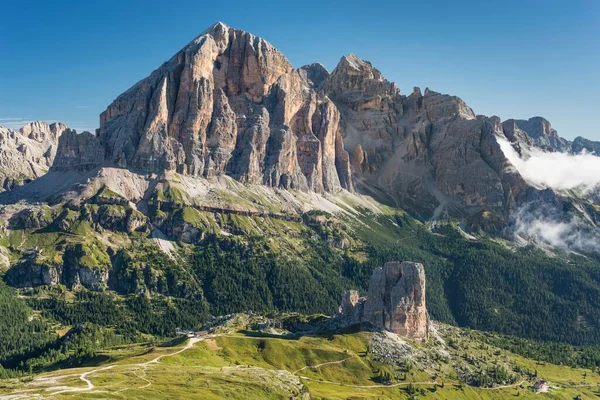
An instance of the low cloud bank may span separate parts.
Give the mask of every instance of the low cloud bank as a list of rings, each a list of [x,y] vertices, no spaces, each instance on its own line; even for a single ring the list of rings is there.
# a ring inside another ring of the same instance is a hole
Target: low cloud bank
[[[575,155],[564,153],[556,153],[544,152],[538,149],[532,149],[528,158],[523,160],[508,140],[501,138],[496,138],[504,154],[525,180],[537,185],[559,190],[578,189],[586,193],[600,188],[600,157],[587,153]]]
[[[516,236],[541,244],[568,251],[596,252],[600,252],[600,231],[596,228],[590,226],[576,216],[572,215],[567,218],[563,215],[561,216],[554,210],[549,207],[541,207],[532,204],[531,205],[523,207],[513,215],[512,219],[513,231]]]

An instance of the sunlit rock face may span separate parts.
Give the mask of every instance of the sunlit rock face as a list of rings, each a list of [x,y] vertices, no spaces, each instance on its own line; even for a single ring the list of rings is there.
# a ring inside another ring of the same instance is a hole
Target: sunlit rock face
[[[370,279],[367,297],[360,298],[358,292],[354,290],[345,291],[342,295],[342,303],[340,307],[340,318],[345,325],[360,324],[367,324],[414,340],[427,341],[429,336],[429,321],[426,306],[426,299],[425,295],[426,281],[424,269],[422,264],[411,262],[388,262],[384,266],[375,269]]]
[[[340,113],[333,103],[315,90],[313,79],[318,82],[324,79],[326,71],[296,71],[282,54],[267,42],[251,34],[218,23],[202,34],[155,71],[116,99],[101,115],[98,137],[105,154],[105,164],[150,172],[169,170],[193,176],[229,175],[243,182],[319,192],[353,188],[349,160],[340,135]]]
[[[56,154],[59,138],[67,128],[64,124],[58,122],[51,124],[44,122],[36,121],[28,123],[16,131],[0,126],[0,192],[9,190],[41,176],[47,172],[52,164]]]
[[[343,57],[331,74],[322,64],[314,63],[295,70],[285,56],[266,41],[249,33],[217,23],[188,44],[160,67],[117,98],[100,116],[100,127],[95,134],[75,135],[71,133],[58,143],[58,157],[53,168],[57,171],[87,171],[101,166],[124,168],[140,174],[174,172],[193,177],[229,176],[243,183],[265,185],[277,188],[320,192],[336,192],[342,188],[367,194],[386,204],[402,208],[421,219],[456,218],[467,220],[486,214],[503,224],[525,204],[549,198],[544,189],[527,182],[505,155],[497,139],[508,139],[518,152],[530,147],[550,151],[570,152],[597,149],[592,143],[579,140],[576,145],[560,138],[548,121],[540,117],[502,122],[500,118],[476,115],[464,101],[457,97],[415,88],[405,95],[369,62],[351,54]],[[550,201],[567,205],[569,201],[554,196]],[[53,160],[57,145],[50,149],[48,160]],[[15,184],[5,179],[4,187]]]

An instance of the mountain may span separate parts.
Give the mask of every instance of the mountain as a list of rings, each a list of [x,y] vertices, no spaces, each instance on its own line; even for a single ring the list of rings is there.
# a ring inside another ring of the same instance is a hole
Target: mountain
[[[6,191],[39,177],[48,171],[54,160],[60,135],[67,130],[66,126],[59,122],[51,124],[37,121],[28,123],[17,131],[13,131],[0,125],[0,191]]]
[[[586,151],[593,154],[600,155],[600,142],[596,141],[592,141],[588,139],[581,137],[577,137],[572,144],[572,151],[577,154],[582,153],[580,152]]]
[[[476,115],[460,98],[417,88],[405,96],[370,63],[348,54],[331,73],[317,62],[295,70],[283,55],[262,39],[219,23],[208,29],[152,73],[117,98],[100,116],[100,128],[94,133],[52,128],[47,135],[5,131],[9,144],[46,136],[58,145],[38,145],[50,156],[36,158],[42,167],[30,183],[0,194],[0,304],[12,318],[0,321],[1,365],[12,374],[21,375],[34,355],[46,361],[31,368],[46,368],[48,359],[65,361],[69,343],[56,342],[52,327],[80,330],[79,325],[93,324],[94,343],[129,343],[171,336],[176,329],[201,326],[216,315],[291,312],[332,314],[339,306],[339,292],[352,288],[352,298],[366,294],[373,270],[392,260],[410,260],[424,265],[428,290],[406,294],[396,273],[378,277],[379,287],[363,305],[361,320],[375,321],[377,326],[389,326],[389,315],[397,331],[429,320],[539,340],[594,346],[600,342],[600,287],[597,236],[580,228],[577,218],[591,231],[598,222],[598,203],[587,191],[557,187],[533,180],[519,167],[538,153],[571,157],[577,143],[592,148],[590,142],[562,140],[545,119],[511,120]],[[552,235],[558,246],[538,248],[525,238],[524,228]],[[429,316],[418,304],[403,311],[388,303],[393,297],[423,299],[426,295]],[[6,165],[21,166],[22,151],[2,150]],[[557,221],[541,220],[545,206],[556,211]],[[384,321],[369,304],[387,304]],[[522,218],[529,204],[534,219]],[[427,339],[431,334],[422,330],[415,338]],[[574,228],[573,236],[563,234],[566,228]],[[569,247],[581,242],[588,247]]]
[[[262,39],[219,23],[210,28],[180,51],[162,66],[116,99],[101,115],[97,139],[106,159],[97,158],[98,165],[111,166],[146,172],[174,171],[185,175],[203,177],[218,175],[229,175],[242,182],[281,188],[333,192],[343,188],[352,190],[349,157],[343,148],[339,125],[339,112],[330,100],[316,92],[309,81],[296,71],[282,54]],[[95,165],[84,165],[85,170]]]
[[[531,202],[541,202],[555,208],[590,208],[569,195],[532,184],[523,177],[503,152],[498,139],[509,140],[524,158],[527,154],[518,149],[533,148],[545,151],[572,152],[571,143],[559,137],[548,121],[540,117],[523,120],[505,120],[477,115],[460,98],[416,88],[406,97],[370,63],[352,55],[344,56],[331,74],[318,62],[294,70],[284,55],[264,40],[218,22],[191,42],[160,67],[117,98],[100,116],[100,127],[96,135],[66,136],[52,170],[88,172],[103,168],[127,169],[137,174],[172,172],[191,177],[205,178],[227,176],[247,184],[257,184],[282,189],[334,193],[342,189],[368,194],[385,204],[407,210],[422,219],[448,217],[479,220],[482,213],[488,213],[506,225],[512,215]]]

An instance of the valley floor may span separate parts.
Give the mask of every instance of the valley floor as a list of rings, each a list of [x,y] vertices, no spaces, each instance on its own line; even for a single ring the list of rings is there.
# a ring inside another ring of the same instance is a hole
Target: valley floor
[[[597,399],[599,395],[600,375],[581,369],[538,363],[510,354],[510,362],[525,367],[535,367],[539,377],[548,380],[551,390],[546,393],[534,393],[532,386],[536,379],[521,377],[517,383],[488,388],[476,388],[461,384],[449,372],[434,376],[421,368],[405,374],[403,378],[386,384],[374,380],[373,362],[367,355],[371,333],[365,332],[296,337],[253,331],[238,331],[177,340],[175,345],[150,347],[142,345],[120,346],[107,350],[106,354],[112,361],[99,365],[48,372],[29,378],[0,381],[0,400],[31,399],[103,398],[118,399],[162,399],[183,398],[206,399],[288,399],[401,399],[412,398],[435,399],[501,399],[505,398],[572,399],[579,395],[583,399]]]

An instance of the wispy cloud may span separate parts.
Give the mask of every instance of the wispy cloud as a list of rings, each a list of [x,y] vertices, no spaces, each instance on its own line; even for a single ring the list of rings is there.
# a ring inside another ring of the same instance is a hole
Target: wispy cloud
[[[587,224],[581,219],[573,215],[567,216],[548,206],[542,208],[537,204],[530,204],[520,208],[512,217],[513,229],[514,234],[518,237],[538,244],[547,245],[552,247],[569,251],[600,252],[600,230]]]
[[[30,118],[24,117],[0,117],[0,125],[13,130],[16,130],[20,128],[24,125],[32,121]]]
[[[17,117],[0,117],[0,122],[9,121],[19,121],[24,120],[27,118]]]
[[[600,157],[589,153],[575,155],[571,154],[554,152],[546,152],[536,149],[532,149],[526,158],[522,158],[507,139],[499,138],[497,140],[504,154],[525,180],[536,185],[559,190],[578,189],[588,192],[600,187]]]
[[[600,157],[588,153],[575,155],[566,153],[546,152],[533,148],[524,152],[524,157],[520,156],[509,141],[503,138],[497,140],[505,156],[524,179],[534,186],[548,188],[555,190],[565,190],[576,189],[587,195],[600,189]],[[568,251],[600,252],[600,230],[584,219],[583,215],[579,216],[571,212],[568,213],[551,205],[529,204],[523,206],[511,215],[511,225],[512,231],[516,237],[541,245],[561,249]]]

